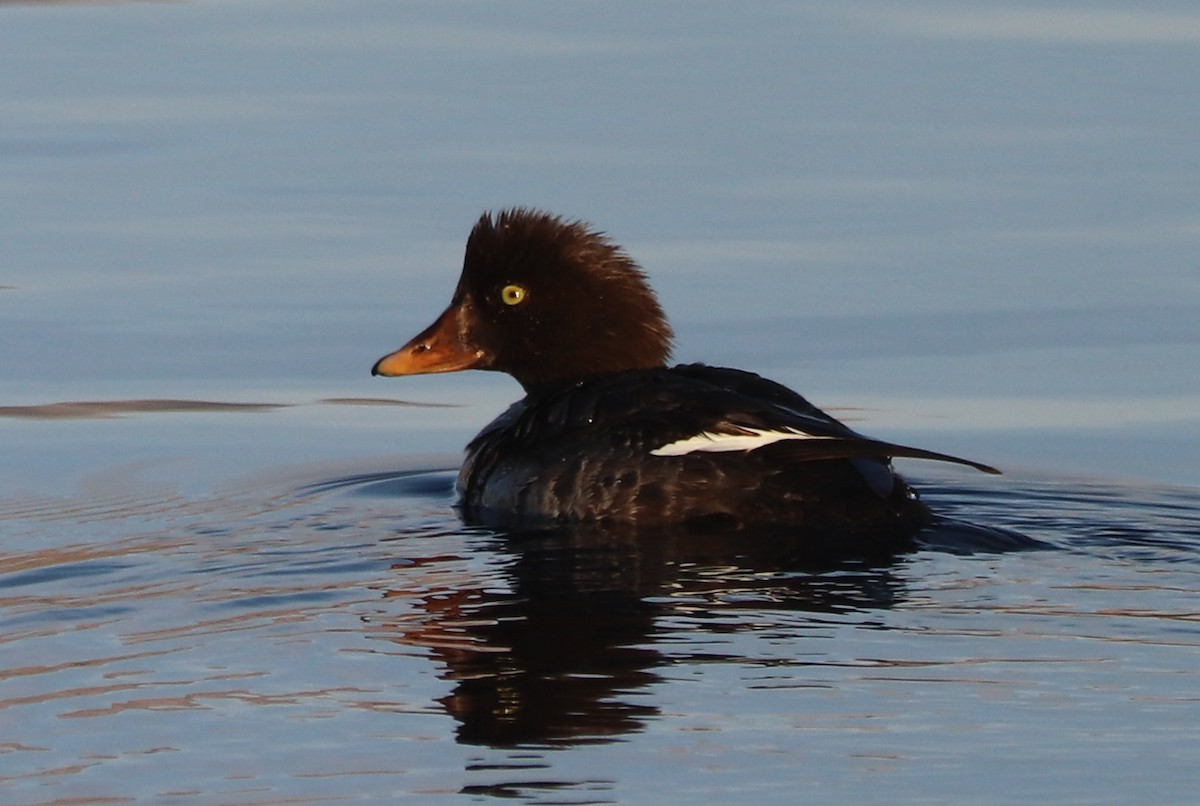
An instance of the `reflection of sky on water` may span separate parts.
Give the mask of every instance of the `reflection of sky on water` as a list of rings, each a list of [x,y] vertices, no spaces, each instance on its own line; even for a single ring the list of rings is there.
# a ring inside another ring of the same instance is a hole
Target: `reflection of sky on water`
[[[995,4],[970,8],[962,4],[928,3],[900,9],[890,5],[867,3],[841,7],[837,13],[862,25],[908,36],[936,39],[1103,44],[1200,44],[1200,18],[1194,11],[1154,10],[1037,8],[1029,4],[1008,9]]]

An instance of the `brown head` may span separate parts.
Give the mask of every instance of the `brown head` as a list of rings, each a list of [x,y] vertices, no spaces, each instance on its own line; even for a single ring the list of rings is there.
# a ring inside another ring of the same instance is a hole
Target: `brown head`
[[[575,379],[598,373],[664,366],[671,353],[672,331],[640,267],[617,245],[585,224],[521,207],[481,216],[468,238],[462,273],[450,305],[434,323],[401,348],[376,362],[371,374],[388,376],[487,368],[508,373],[528,389],[547,382]]]

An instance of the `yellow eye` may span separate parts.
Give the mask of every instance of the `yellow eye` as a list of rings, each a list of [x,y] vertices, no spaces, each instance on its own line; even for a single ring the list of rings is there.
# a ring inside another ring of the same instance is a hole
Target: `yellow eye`
[[[525,299],[527,294],[526,289],[522,286],[514,284],[504,286],[500,293],[501,299],[506,305],[513,306],[520,304]]]

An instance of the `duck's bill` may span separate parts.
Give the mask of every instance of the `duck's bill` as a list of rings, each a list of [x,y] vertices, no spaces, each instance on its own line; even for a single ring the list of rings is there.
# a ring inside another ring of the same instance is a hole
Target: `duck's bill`
[[[372,376],[399,376],[417,374],[450,372],[474,368],[483,368],[486,363],[486,355],[483,351],[465,342],[463,335],[465,330],[461,322],[463,314],[460,306],[451,306],[431,325],[399,349],[379,359],[372,368]]]

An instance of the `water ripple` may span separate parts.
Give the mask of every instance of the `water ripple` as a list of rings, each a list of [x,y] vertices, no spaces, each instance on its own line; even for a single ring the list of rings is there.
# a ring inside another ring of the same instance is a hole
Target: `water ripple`
[[[698,731],[716,737],[735,726],[753,741],[770,744],[807,731],[835,744],[873,720],[886,719],[891,732],[917,719],[964,726],[979,719],[977,700],[1049,699],[1054,720],[1080,720],[1078,704],[1122,712],[1151,700],[1186,707],[1195,701],[1194,653],[1200,650],[1200,501],[1194,490],[1008,477],[980,482],[951,474],[919,480],[927,501],[959,523],[1032,536],[1041,550],[992,550],[976,543],[968,553],[928,548],[890,559],[805,562],[771,539],[586,528],[513,535],[460,525],[453,510],[453,470],[419,467],[260,480],[208,496],[116,489],[94,498],[0,501],[0,526],[13,534],[0,551],[1,714],[38,738],[2,750],[37,777],[107,781],[104,791],[126,793],[118,767],[158,748],[156,765],[208,795],[225,791],[196,759],[247,754],[246,735],[286,774],[364,780],[398,774],[379,751],[428,742],[426,765],[463,782],[461,793],[548,793],[567,798],[609,785],[593,774],[566,775],[545,753],[600,746],[642,735],[678,742]],[[845,697],[858,708],[808,713],[827,696]],[[288,724],[287,758],[263,740]],[[261,762],[254,767],[260,784],[289,792],[295,785],[265,776]],[[450,746],[501,754],[463,760]],[[1018,709],[1009,716],[1022,731],[1035,724]]]

